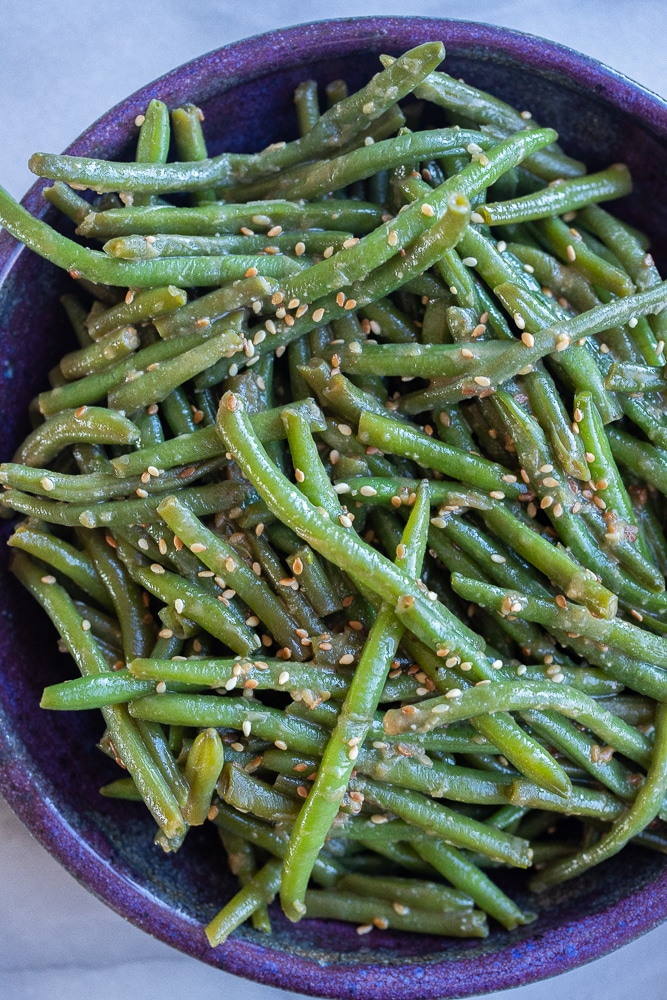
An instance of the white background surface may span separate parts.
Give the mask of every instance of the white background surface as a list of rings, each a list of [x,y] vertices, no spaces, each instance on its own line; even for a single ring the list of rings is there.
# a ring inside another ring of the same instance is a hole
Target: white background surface
[[[247,3],[215,0],[0,0],[0,183],[19,198],[33,180],[25,165],[33,150],[60,151],[106,109],[171,68],[216,47],[256,33],[301,22],[337,16],[404,14],[474,19],[516,28],[559,41],[605,62],[667,97],[666,8],[663,0],[606,0],[562,0],[547,3],[536,0],[452,0],[448,3],[384,0],[359,3],[321,0]],[[0,799],[0,1000],[185,1000],[200,995],[217,995],[229,1000],[288,1000],[296,995],[239,980],[183,956],[131,926],[87,893],[37,845]],[[585,998],[663,1000],[667,991],[667,925],[605,959],[547,982],[495,994],[495,1000],[578,1000]]]

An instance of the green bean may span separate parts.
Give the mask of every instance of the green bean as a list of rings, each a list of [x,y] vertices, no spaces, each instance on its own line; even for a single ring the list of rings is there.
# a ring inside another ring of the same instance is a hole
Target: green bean
[[[100,313],[88,321],[87,326],[91,338],[96,341],[117,328],[129,325],[137,325],[146,320],[160,317],[184,306],[187,301],[187,294],[183,289],[170,285],[166,287],[151,288],[128,295],[122,302]]]
[[[211,805],[211,799],[224,763],[224,755],[223,746],[219,735],[215,729],[210,728],[203,731],[196,737],[188,754],[185,766],[185,780],[188,786],[187,798],[183,807],[183,818],[191,825],[202,825],[206,819]]]
[[[132,676],[125,670],[104,674],[81,677],[48,686],[44,690],[40,704],[44,708],[52,710],[86,710],[94,708],[101,708],[107,705],[128,703],[134,699],[155,693],[155,681],[142,680]],[[179,685],[170,684],[170,690],[179,690]]]
[[[629,470],[640,475],[642,479],[658,489],[663,494],[667,493],[667,478],[665,474],[662,458],[662,450],[644,442],[638,440],[631,435],[619,429],[610,427],[607,432],[609,443],[614,459]]]
[[[543,218],[535,224],[542,239],[561,259],[569,261],[574,268],[590,280],[594,285],[620,296],[631,296],[635,290],[633,283],[627,275],[617,267],[609,263],[588,248],[578,231],[570,228],[558,218]]]
[[[285,741],[294,749],[306,753],[319,753],[322,747],[322,728],[295,717],[287,716],[281,711],[244,698],[221,698],[217,696],[167,693],[162,695],[147,696],[134,702],[129,710],[133,717],[175,725],[202,727],[209,726],[231,728],[241,730],[244,722],[249,722],[254,735],[272,742],[278,739]]]
[[[90,210],[92,205],[79,195],[68,185],[57,180],[52,186],[43,189],[43,195],[46,200],[70,219],[77,224],[81,223]]]
[[[271,508],[277,508],[282,521],[287,524],[314,549],[336,564],[340,565],[386,600],[396,600],[406,592],[414,598],[416,614],[428,629],[445,609],[426,599],[405,573],[374,551],[346,528],[322,517],[317,510],[271,464],[253,432],[237,398],[228,392],[221,402],[218,420],[219,431],[246,475]],[[455,635],[459,633],[461,626],[447,618],[448,625]]]
[[[78,228],[79,235],[104,239],[140,235],[214,236],[226,233],[237,234],[240,228],[270,230],[277,225],[292,231],[319,229],[348,233],[364,233],[373,230],[381,221],[382,209],[373,203],[337,199],[330,199],[322,202],[253,201],[242,204],[217,203],[190,208],[183,208],[170,205],[139,208],[110,209],[104,212],[90,212]]]
[[[153,646],[155,640],[152,615],[146,613],[140,588],[131,577],[123,563],[116,556],[115,546],[109,545],[107,539],[99,532],[87,530],[79,532],[79,537],[99,576],[111,597],[121,629],[124,653],[127,659],[148,655]]]
[[[38,530],[28,523],[18,526],[13,534],[8,540],[7,544],[28,553],[44,562],[72,580],[101,607],[107,610],[112,610],[113,606],[108,592],[101,581],[93,563],[86,554],[68,542],[44,531]]]
[[[457,888],[469,894],[477,905],[509,930],[532,922],[535,918],[533,914],[525,913],[510,899],[463,853],[444,841],[427,836],[422,836],[411,841],[418,854],[428,862]]]
[[[421,910],[416,907],[398,909],[389,902],[382,899],[342,892],[337,887],[336,891],[310,890],[305,894],[306,907],[309,917],[342,919],[360,924],[362,930],[376,928],[384,929],[389,928],[404,931],[409,931],[459,937],[486,937],[488,933],[485,916],[478,911],[461,910],[434,912],[430,910]]]
[[[287,172],[269,186],[266,195],[270,198],[303,198],[314,199],[347,186],[357,181],[371,177],[380,169],[390,169],[433,157],[437,158],[450,151],[463,151],[470,142],[480,143],[486,148],[494,144],[493,140],[479,132],[452,129],[438,129],[429,131],[412,132],[366,146],[362,146],[333,159],[303,165]]]
[[[7,507],[52,523],[67,526],[83,526],[87,528],[106,527],[113,528],[136,525],[158,520],[157,507],[163,498],[160,494],[139,499],[129,499],[122,502],[112,501],[105,503],[64,503],[30,496],[17,490],[9,490],[0,495],[0,503]],[[238,483],[224,482],[183,489],[179,497],[193,513],[199,515],[228,510],[236,506],[243,494]],[[186,484],[193,476],[183,476],[180,481]],[[193,468],[194,478],[202,473]]]
[[[140,738],[136,727],[123,705],[103,707],[103,713],[116,753],[133,779],[151,813],[168,838],[176,838],[186,830],[177,802],[159,770],[152,761]],[[82,674],[102,674],[107,672],[107,668],[93,637],[82,626],[82,620],[65,591],[57,584],[43,583],[41,571],[23,554],[17,554],[12,564],[12,571],[39,602],[52,619]]]
[[[235,764],[227,763],[223,768],[218,785],[218,792],[225,802],[242,812],[251,814],[261,819],[275,821],[293,821],[298,814],[300,807],[298,801],[252,774],[248,774],[244,769]]]
[[[224,942],[235,928],[239,926],[263,905],[272,902],[279,888],[281,865],[279,859],[270,859],[241,889],[233,898],[209,923],[204,930],[211,947],[216,947]]]
[[[488,203],[479,207],[479,214],[487,225],[498,225],[526,221],[560,215],[596,202],[622,197],[629,194],[632,189],[632,182],[628,168],[623,164],[618,163],[611,166],[605,170],[579,178],[564,180],[557,184],[551,185],[540,190],[506,202]]]
[[[399,423],[392,419],[366,411],[360,416],[358,437],[361,442],[411,459],[424,466],[436,469],[481,490],[489,491],[490,495],[498,494],[497,499],[507,497],[516,498],[525,492],[525,486],[516,482],[510,470],[501,468],[495,463],[447,445],[428,436],[412,426]]]
[[[122,415],[100,407],[85,406],[74,410],[64,410],[53,416],[34,430],[27,436],[14,457],[15,462],[31,466],[44,466],[59,454],[67,445],[83,442],[98,444],[113,444],[128,445],[135,444],[139,439],[139,431],[131,421]]]
[[[388,68],[375,75],[367,85],[335,105],[301,138],[290,143],[278,143],[257,154],[224,154],[211,160],[182,164],[126,164],[78,157],[35,154],[30,161],[30,168],[41,176],[64,180],[75,180],[98,191],[147,191],[155,193],[193,190],[251,179],[261,174],[279,171],[298,162],[321,156],[323,151],[335,150],[346,144],[386,110],[412,90],[444,58],[444,48],[440,42],[424,43],[403,55]]]
[[[211,634],[218,638],[233,651],[241,655],[248,655],[261,644],[259,638],[249,628],[238,622],[234,616],[219,602],[201,587],[186,580],[174,573],[167,571],[159,563],[143,564],[129,555],[126,564],[133,579],[166,604],[173,605],[179,615],[184,614]]]
[[[195,552],[204,564],[238,594],[261,619],[279,643],[293,655],[300,657],[299,644],[294,634],[298,624],[287,611],[282,601],[274,595],[265,581],[260,579],[238,556],[234,549],[222,538],[206,528],[178,497],[169,496],[159,505],[158,512],[162,518],[191,551]]]
[[[285,256],[236,255],[128,261],[110,258],[104,253],[84,247],[55,231],[47,224],[31,215],[0,186],[0,223],[14,236],[43,257],[68,271],[73,277],[113,285],[140,287],[149,287],[179,283],[190,286],[216,285],[244,277],[248,271],[270,277],[281,277],[300,269],[300,265]],[[166,211],[159,206],[134,209],[138,212]],[[205,211],[205,207],[189,210],[196,212]],[[79,231],[86,226],[85,220]],[[177,209],[182,213],[188,209]]]
[[[173,137],[178,161],[195,161],[206,160],[208,156],[207,147],[202,128],[203,114],[199,108],[192,104],[187,104],[182,107],[174,109],[171,113],[171,121]],[[192,195],[193,204],[201,204],[215,200],[216,196],[213,189],[199,190]]]
[[[362,792],[366,798],[382,808],[390,811],[408,822],[439,836],[458,847],[470,848],[494,859],[502,860],[508,864],[518,867],[529,867],[530,855],[527,842],[502,831],[498,831],[448,808],[440,803],[435,803],[419,793],[403,789],[398,791],[387,785],[357,776],[349,782],[353,790]]]
[[[516,615],[541,624],[548,628],[571,633],[616,647],[626,653],[637,658],[646,656],[657,665],[667,668],[667,643],[665,639],[620,619],[606,620],[592,615],[587,609],[565,601],[554,603],[553,599],[545,599],[490,586],[480,582],[467,580],[457,574],[452,574],[452,588],[466,600],[472,600],[503,615]]]
[[[572,878],[594,865],[614,855],[634,836],[650,824],[660,810],[667,790],[667,729],[664,705],[659,704],[656,711],[656,728],[655,745],[651,762],[648,767],[647,777],[630,809],[616,819],[608,833],[592,847],[585,849],[573,857],[549,865],[532,880],[532,887],[537,891]]]
[[[361,874],[343,876],[338,885],[340,889],[349,891],[359,896],[367,896],[400,902],[408,906],[413,905],[420,909],[435,912],[452,909],[473,908],[473,899],[465,894],[439,883],[385,876],[365,876]]]
[[[553,683],[543,684],[516,680],[507,682],[501,681],[488,686],[469,688],[456,697],[431,699],[416,706],[408,706],[407,714],[403,709],[390,710],[386,713],[384,723],[386,732],[391,735],[410,729],[414,731],[427,731],[434,727],[492,711],[553,708],[585,725],[631,759],[645,767],[650,758],[650,745],[646,737],[613,716],[592,699],[576,689]]]
[[[209,330],[203,333],[193,334],[151,344],[130,357],[118,362],[108,371],[85,377],[75,382],[54,388],[49,392],[43,392],[37,398],[39,411],[47,417],[69,408],[75,408],[102,400],[112,388],[121,384],[128,378],[132,379],[137,370],[144,370],[150,366],[173,358],[197,344],[203,343],[211,335]]]
[[[169,112],[166,105],[161,101],[154,99],[149,103],[140,125],[135,158],[137,162],[164,164],[168,156],[170,140],[170,127]],[[151,204],[156,201],[156,195],[138,193],[133,199],[133,203],[140,205]]]
[[[389,259],[403,246],[418,237],[429,228],[431,218],[440,218],[446,208],[466,214],[468,206],[468,196],[487,186],[500,174],[535,148],[541,148],[555,136],[551,130],[546,129],[533,133],[520,133],[501,143],[489,152],[487,167],[475,163],[428,195],[416,201],[397,217],[379,226],[374,232],[363,238],[355,245],[313,266],[303,278],[288,278],[285,284],[285,296],[311,302],[325,294],[345,287],[367,275],[371,270]]]
[[[141,372],[132,381],[128,381],[111,389],[108,398],[109,406],[113,409],[132,412],[147,402],[161,402],[176,388],[186,380],[193,377],[216,362],[222,356],[231,356],[242,348],[241,332],[243,317],[241,312],[231,314],[222,324],[220,331],[211,338],[173,358]]]
[[[402,635],[402,630],[391,605],[384,603],[370,633],[319,768],[317,779],[295,823],[285,858],[281,884],[281,902],[286,915],[293,920],[299,920],[305,913],[303,901],[314,860],[322,847],[337,812],[359,752],[358,745],[364,741]],[[396,556],[397,565],[410,574],[418,574],[423,557],[429,513],[428,483],[424,482],[420,488]]]
[[[122,327],[103,336],[99,341],[66,355],[61,359],[60,368],[63,375],[66,379],[71,380],[90,375],[107,369],[117,362],[130,355],[140,346],[140,337],[134,327]]]

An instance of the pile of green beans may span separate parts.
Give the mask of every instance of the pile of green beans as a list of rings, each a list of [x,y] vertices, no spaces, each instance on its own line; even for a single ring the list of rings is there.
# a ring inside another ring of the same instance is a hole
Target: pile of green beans
[[[643,235],[599,205],[630,193],[633,179],[619,163],[593,175],[559,148],[555,131],[438,69],[445,49],[431,41],[392,59],[355,95],[337,80],[321,96],[313,80],[300,84],[294,97],[300,137],[253,154],[208,155],[200,111],[192,105],[171,109],[154,99],[139,119],[134,163],[35,154],[30,167],[53,182],[45,196],[74,222],[85,246],[33,218],[0,189],[0,224],[38,253],[71,272],[75,290],[61,299],[74,342],[31,407],[33,429],[0,472],[3,514],[24,514],[10,539],[13,572],[51,617],[81,676],[54,680],[41,699],[48,711],[101,709],[106,727],[99,745],[125,769],[101,794],[145,802],[157,826],[155,842],[167,852],[181,849],[190,827],[212,822],[240,888],[204,930],[213,948],[248,919],[255,933],[271,932],[270,905],[278,895],[286,916],[347,919],[380,942],[383,929],[484,938],[491,919],[509,932],[539,915],[540,893],[632,845],[667,852],[667,542],[664,530],[667,490],[667,291]],[[493,879],[495,868],[527,869],[514,901]]]

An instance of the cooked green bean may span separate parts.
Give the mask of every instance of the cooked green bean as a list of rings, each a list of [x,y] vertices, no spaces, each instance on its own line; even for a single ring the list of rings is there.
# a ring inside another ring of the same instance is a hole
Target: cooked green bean
[[[41,704],[54,710],[101,707],[108,728],[99,745],[130,774],[102,791],[111,797],[144,798],[158,823],[157,845],[177,851],[190,826],[213,821],[242,890],[206,928],[214,947],[249,915],[256,929],[270,931],[267,904],[279,893],[287,918],[330,915],[372,927],[484,936],[486,913],[509,930],[532,920],[485,875],[486,868],[534,866],[536,890],[571,877],[632,841],[664,851],[664,837],[645,831],[655,817],[667,818],[667,735],[660,706],[667,698],[667,547],[662,526],[667,488],[667,396],[663,377],[667,290],[642,235],[595,204],[629,193],[632,181],[622,163],[589,175],[525,112],[436,70],[444,47],[431,41],[395,59],[355,94],[340,80],[325,87],[328,110],[320,114],[317,83],[305,80],[293,94],[300,137],[253,153],[209,155],[201,111],[152,101],[136,122],[136,148],[125,163],[35,154],[32,169],[56,180],[46,198],[76,224],[76,236],[104,241],[101,252],[63,236],[0,192],[0,224],[78,280],[78,292],[61,300],[76,342],[31,408],[32,430],[12,461],[0,466],[1,510],[29,516],[12,537],[15,573],[48,611],[83,676],[47,686]]]

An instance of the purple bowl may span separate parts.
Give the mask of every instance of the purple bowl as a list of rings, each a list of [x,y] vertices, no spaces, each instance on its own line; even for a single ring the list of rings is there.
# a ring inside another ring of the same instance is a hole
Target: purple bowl
[[[511,874],[506,884],[519,902],[540,912],[536,923],[509,934],[497,929],[481,943],[375,931],[360,939],[352,926],[311,920],[291,925],[274,906],[274,936],[268,938],[244,926],[223,947],[208,949],[202,928],[234,890],[215,856],[215,839],[205,830],[192,830],[183,851],[168,858],[152,845],[152,824],[135,805],[102,799],[97,788],[118,775],[114,766],[94,747],[102,729],[98,713],[46,713],[37,708],[43,685],[74,674],[73,665],[57,654],[54,630],[7,573],[7,551],[1,548],[0,707],[0,790],[33,834],[82,884],[133,923],[188,954],[252,980],[314,995],[402,1000],[460,997],[504,989],[552,976],[604,955],[658,925],[667,915],[667,858],[633,849],[566,885],[534,899]],[[134,119],[154,96],[173,106],[192,100],[204,109],[212,154],[224,149],[252,151],[297,132],[291,93],[302,78],[313,77],[323,84],[342,76],[355,88],[377,71],[380,52],[396,54],[423,41],[442,38],[447,48],[447,71],[533,112],[539,122],[557,127],[566,150],[595,169],[621,159],[629,164],[637,186],[617,210],[653,236],[656,259],[667,260],[667,209],[662,196],[667,156],[667,103],[604,65],[557,44],[500,28],[443,19],[389,17],[340,20],[285,29],[230,45],[171,72],[111,110],[80,137],[67,152],[111,158],[127,157],[135,132]],[[1,232],[0,237],[0,406],[5,424],[3,458],[9,458],[28,429],[27,410],[31,398],[45,386],[47,372],[70,345],[58,300],[68,278]],[[37,183],[23,201],[32,213],[56,222]]]

